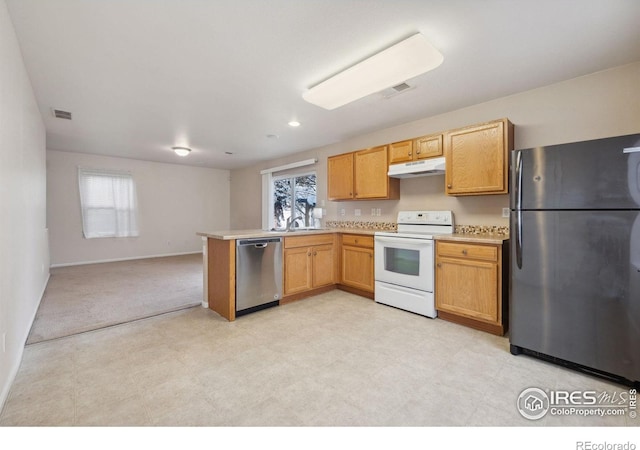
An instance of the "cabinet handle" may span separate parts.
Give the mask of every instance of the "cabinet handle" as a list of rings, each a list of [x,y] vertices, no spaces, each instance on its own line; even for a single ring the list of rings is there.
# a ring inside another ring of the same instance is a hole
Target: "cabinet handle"
[[[418,149],[416,152],[416,154],[420,154],[421,152],[422,151]]]
[[[467,250],[465,249],[463,249],[462,252],[463,255],[467,255]]]
[[[356,245],[358,242],[357,238],[355,241]]]
[[[412,152],[410,150],[408,153],[408,156],[412,156]]]
[[[313,255],[316,256],[317,254],[317,252],[313,252]]]
[[[452,188],[452,186],[453,185],[449,184],[448,183],[447,188],[451,189],[449,188]]]
[[[310,252],[306,255],[311,256],[311,252]]]
[[[437,263],[437,267],[440,268],[442,267],[442,264],[441,263]]]

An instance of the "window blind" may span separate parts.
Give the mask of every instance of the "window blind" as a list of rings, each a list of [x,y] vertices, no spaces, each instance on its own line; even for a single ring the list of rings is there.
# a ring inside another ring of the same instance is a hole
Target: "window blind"
[[[135,184],[131,173],[110,170],[78,168],[78,172],[79,188],[82,216],[83,233],[85,238],[116,237],[131,237],[139,235],[137,220],[137,202]]]

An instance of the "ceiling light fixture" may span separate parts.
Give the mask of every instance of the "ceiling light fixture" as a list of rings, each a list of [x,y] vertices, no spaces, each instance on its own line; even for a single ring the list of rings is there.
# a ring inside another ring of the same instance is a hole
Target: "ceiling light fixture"
[[[397,85],[437,67],[443,62],[443,55],[427,41],[422,34],[418,33],[410,37],[314,86],[303,94],[303,98],[308,102],[329,110],[334,109],[369,95]]]
[[[186,147],[172,147],[172,148],[177,155],[183,157],[189,155],[189,154],[191,151],[191,149]]]
[[[301,125],[301,123],[297,121],[293,120],[293,121],[288,122],[288,125],[292,127],[297,127]]]

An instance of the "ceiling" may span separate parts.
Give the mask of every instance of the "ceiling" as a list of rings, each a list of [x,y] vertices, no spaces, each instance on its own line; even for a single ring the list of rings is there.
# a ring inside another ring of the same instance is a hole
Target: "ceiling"
[[[6,0],[47,131],[47,148],[51,149],[227,169],[235,168],[344,140],[351,137],[609,68],[640,60],[640,1],[632,0],[140,0]],[[408,81],[413,88],[388,99],[376,93],[330,112],[303,101],[302,92],[332,75],[418,32],[422,33],[444,56],[444,63],[435,70]],[[54,118],[51,107],[73,112],[73,121]],[[194,150],[184,159],[171,152],[171,146],[188,146]],[[286,124],[294,118],[303,124],[294,129]]]

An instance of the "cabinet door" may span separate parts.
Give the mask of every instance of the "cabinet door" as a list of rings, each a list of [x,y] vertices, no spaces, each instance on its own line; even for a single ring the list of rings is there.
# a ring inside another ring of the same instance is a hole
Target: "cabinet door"
[[[393,164],[398,163],[411,161],[414,159],[413,154],[413,141],[410,140],[406,141],[395,143],[389,145],[389,164]]]
[[[443,141],[442,134],[438,134],[436,135],[425,136],[415,140],[415,159],[422,159],[441,156],[443,154],[443,150],[442,141]]]
[[[312,286],[314,288],[328,285],[335,284],[335,270],[334,245],[323,245],[311,248],[312,253],[313,265]]]
[[[494,263],[444,258],[439,258],[436,267],[436,309],[492,323],[497,323],[499,319],[498,304],[498,265]]]
[[[354,197],[353,189],[354,177],[354,157],[353,153],[346,154],[329,157],[327,161],[328,181],[328,200],[339,200],[350,199]]]
[[[348,246],[342,246],[341,282],[342,284],[370,292],[374,292],[374,249]]]
[[[505,135],[509,126],[506,120],[502,120],[448,132],[445,136],[444,148],[446,160],[446,194],[453,195],[499,194],[508,192],[507,175],[508,154],[509,140]]]
[[[284,283],[284,294],[287,295],[306,291],[312,288],[311,282],[312,278],[312,274],[311,270],[312,266],[312,258],[311,248],[306,248],[297,248],[285,249],[284,254],[284,266],[285,270]]]
[[[389,194],[388,159],[387,150],[387,145],[366,150],[355,152],[354,162],[355,166],[355,198],[359,199],[374,198],[387,198]]]

